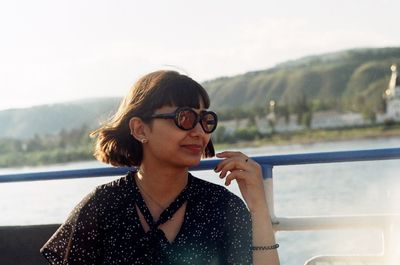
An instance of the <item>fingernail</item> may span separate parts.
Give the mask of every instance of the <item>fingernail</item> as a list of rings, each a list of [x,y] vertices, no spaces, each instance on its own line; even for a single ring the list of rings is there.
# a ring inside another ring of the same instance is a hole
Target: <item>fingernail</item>
[[[217,165],[214,169],[215,172],[217,172]]]
[[[219,175],[220,178],[222,178],[222,171]]]

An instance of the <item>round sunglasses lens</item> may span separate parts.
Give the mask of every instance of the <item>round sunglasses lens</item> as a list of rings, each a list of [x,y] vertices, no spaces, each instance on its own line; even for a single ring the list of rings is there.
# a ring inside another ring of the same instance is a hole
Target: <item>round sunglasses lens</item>
[[[202,123],[202,126],[205,131],[206,132],[208,133],[213,131],[216,127],[217,123],[216,124],[216,119],[214,115],[210,113],[207,113],[203,115],[201,123]]]
[[[191,110],[182,110],[184,111],[180,111],[178,115],[178,125],[182,128],[186,130],[189,130],[194,128],[196,124],[197,113]]]

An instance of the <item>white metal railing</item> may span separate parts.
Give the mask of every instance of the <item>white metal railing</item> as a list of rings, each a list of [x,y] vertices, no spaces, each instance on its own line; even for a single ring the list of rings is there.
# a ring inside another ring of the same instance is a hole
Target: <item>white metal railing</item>
[[[351,151],[331,152],[284,155],[251,157],[261,165],[263,169],[264,185],[272,219],[275,231],[294,231],[317,230],[373,228],[382,230],[383,253],[378,256],[321,256],[313,257],[304,264],[308,265],[351,264],[384,264],[387,260],[388,255],[392,252],[393,247],[388,240],[393,218],[399,218],[399,215],[373,215],[351,216],[322,216],[300,217],[276,217],[274,209],[273,188],[273,167],[280,166],[306,164],[346,162],[400,159],[400,148],[390,148],[386,149],[362,150]],[[125,174],[131,168],[97,168],[93,169],[71,170],[52,172],[44,172],[4,175],[0,175],[0,182],[36,181],[41,180],[96,177],[103,176],[112,176]],[[200,170],[213,169],[221,159],[203,160],[198,166],[190,170]]]

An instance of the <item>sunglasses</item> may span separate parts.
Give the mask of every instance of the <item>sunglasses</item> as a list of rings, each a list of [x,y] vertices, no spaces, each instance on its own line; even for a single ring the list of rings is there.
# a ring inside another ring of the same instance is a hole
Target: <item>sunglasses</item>
[[[155,114],[152,115],[151,118],[174,119],[175,125],[179,128],[183,130],[190,130],[194,128],[200,122],[201,126],[205,133],[212,133],[216,129],[218,120],[217,114],[211,111],[201,111],[200,114],[188,107],[181,107],[176,109],[173,113]]]

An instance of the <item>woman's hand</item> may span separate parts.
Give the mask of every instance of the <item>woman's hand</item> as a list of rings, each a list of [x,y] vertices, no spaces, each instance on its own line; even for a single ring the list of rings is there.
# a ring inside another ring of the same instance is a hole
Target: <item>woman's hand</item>
[[[215,172],[220,172],[220,177],[225,179],[225,185],[230,185],[232,180],[236,180],[242,195],[251,213],[252,225],[252,242],[253,246],[271,246],[276,244],[274,232],[268,210],[263,183],[262,172],[261,166],[256,162],[252,160],[242,153],[240,152],[225,151],[221,153],[216,154],[217,158],[224,158],[215,168]],[[264,264],[279,265],[279,257],[276,249],[271,251],[253,251],[253,264],[255,265]]]
[[[233,179],[237,181],[240,191],[248,207],[251,212],[258,211],[263,211],[267,210],[267,205],[263,183],[262,172],[261,166],[259,164],[240,152],[228,151],[219,153],[215,155],[219,158],[225,158],[215,167],[215,172],[220,172],[220,179],[225,178],[225,185],[229,186]]]

